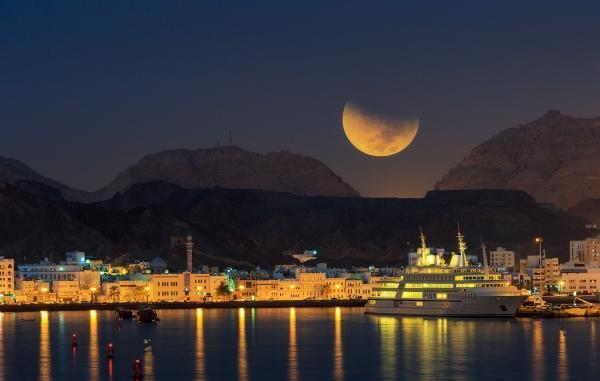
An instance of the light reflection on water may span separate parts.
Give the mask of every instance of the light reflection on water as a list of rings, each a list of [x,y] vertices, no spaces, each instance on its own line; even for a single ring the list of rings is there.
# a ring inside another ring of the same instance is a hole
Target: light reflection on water
[[[241,381],[246,381],[249,379],[248,372],[248,357],[246,343],[246,333],[245,312],[245,308],[239,308],[238,331],[238,379]]]
[[[40,341],[39,346],[39,379],[42,381],[51,380],[51,368],[52,360],[51,362],[50,343],[49,318],[49,313],[46,311],[40,311],[40,333],[39,337]]]
[[[289,370],[288,379],[291,381],[298,381],[298,352],[297,348],[296,327],[296,309],[292,307],[289,310],[289,338],[288,361],[288,366]]]
[[[232,310],[213,310],[207,309],[159,311],[161,321],[156,325],[146,325],[127,320],[119,331],[113,312],[101,311],[78,312],[0,313],[0,380],[113,380],[131,379],[133,359],[140,358],[144,365],[144,380],[192,379],[199,380],[362,380],[366,379],[465,380],[518,378],[544,380],[566,380],[590,378],[600,370],[597,360],[597,319],[471,319],[365,316],[360,309],[345,308],[315,309],[290,308],[253,310],[240,308]],[[77,331],[80,345],[76,354],[71,358],[70,334]],[[112,361],[106,360],[105,349],[108,342],[116,344],[116,358]],[[143,338],[152,338],[152,350],[144,350]],[[27,358],[36,358],[33,368]]]
[[[200,308],[196,308],[196,343],[196,381],[205,381],[205,373],[204,369],[205,365],[204,350],[204,343],[203,320],[203,310]]]

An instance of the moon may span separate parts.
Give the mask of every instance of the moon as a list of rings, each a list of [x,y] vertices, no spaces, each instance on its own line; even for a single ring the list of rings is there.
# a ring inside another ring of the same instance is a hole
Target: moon
[[[381,157],[390,156],[398,153],[405,149],[412,143],[419,129],[419,118],[386,118],[371,114],[366,112],[353,103],[349,101],[344,106],[342,122],[345,134],[352,145],[360,151],[371,156]]]

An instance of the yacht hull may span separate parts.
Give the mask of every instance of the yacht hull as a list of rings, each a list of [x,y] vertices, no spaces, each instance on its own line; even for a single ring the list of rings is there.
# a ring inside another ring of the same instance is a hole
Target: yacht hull
[[[475,299],[459,300],[383,300],[373,299],[365,306],[365,313],[370,314],[412,316],[454,316],[477,317],[508,317],[515,316],[517,310],[526,297],[519,295],[509,296],[479,296]]]

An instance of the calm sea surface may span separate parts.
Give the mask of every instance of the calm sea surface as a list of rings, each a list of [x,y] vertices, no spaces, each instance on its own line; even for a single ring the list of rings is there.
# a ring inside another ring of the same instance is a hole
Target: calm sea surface
[[[144,380],[398,380],[480,380],[524,379],[547,380],[573,380],[596,379],[600,374],[600,322],[599,318],[555,319],[483,319],[380,317],[364,315],[361,308],[182,310],[158,310],[161,321],[154,326],[127,321],[119,328],[113,311],[0,313],[0,380],[131,380],[133,360],[138,356],[143,362]],[[109,362],[106,357],[106,346],[110,341],[115,346],[116,358]],[[79,346],[75,352],[71,348],[71,336],[77,333]],[[151,348],[145,348],[144,339],[151,339]]]

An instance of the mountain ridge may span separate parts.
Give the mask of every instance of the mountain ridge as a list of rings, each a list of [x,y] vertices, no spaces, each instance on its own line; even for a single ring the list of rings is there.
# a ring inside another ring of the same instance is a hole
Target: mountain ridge
[[[600,167],[595,164],[600,161],[600,118],[577,118],[565,115],[556,110],[550,110],[534,121],[504,130],[472,149],[470,153],[446,174],[434,187],[439,190],[466,189],[516,189],[523,190],[535,197],[537,201],[552,203],[566,209],[572,207],[582,200],[588,198],[600,198]]]

